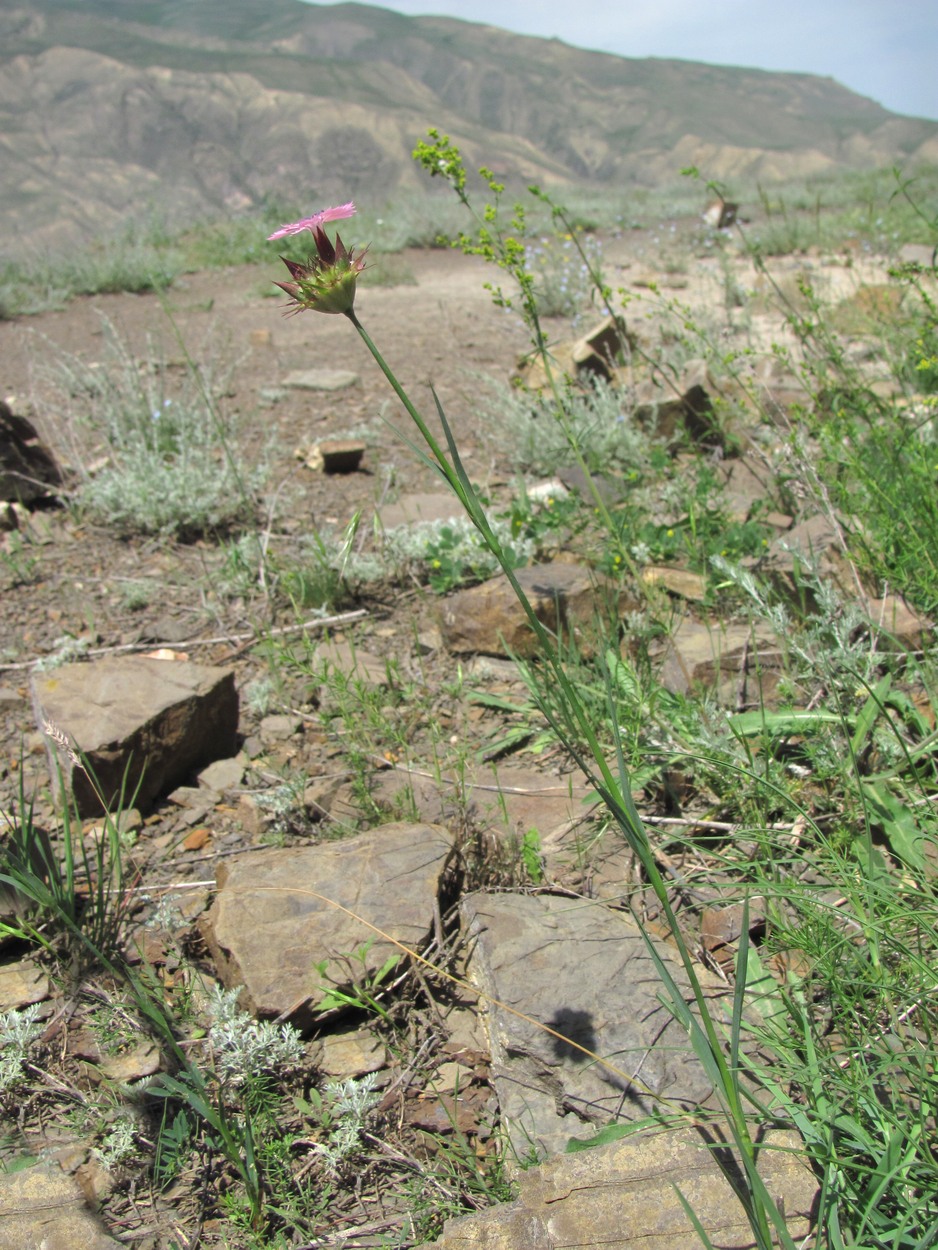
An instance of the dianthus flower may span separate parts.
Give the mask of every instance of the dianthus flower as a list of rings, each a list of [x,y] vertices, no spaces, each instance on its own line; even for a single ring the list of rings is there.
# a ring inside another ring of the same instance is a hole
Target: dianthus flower
[[[357,278],[366,266],[364,260],[366,249],[358,254],[352,249],[347,249],[337,233],[334,245],[321,227],[323,222],[350,217],[355,210],[352,202],[337,208],[326,209],[293,225],[282,227],[271,239],[295,234],[307,228],[311,231],[316,247],[316,255],[310,255],[304,264],[281,257],[293,280],[275,283],[291,297],[290,313],[308,310],[334,314],[351,312],[354,302]]]

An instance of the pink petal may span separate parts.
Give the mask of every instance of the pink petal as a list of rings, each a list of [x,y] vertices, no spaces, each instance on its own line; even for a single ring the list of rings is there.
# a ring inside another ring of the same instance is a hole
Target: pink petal
[[[356,212],[354,202],[347,202],[346,204],[321,210],[311,216],[294,223],[288,224],[283,226],[268,237],[268,241],[273,241],[284,237],[298,234],[305,230],[314,231],[324,223],[349,218]]]

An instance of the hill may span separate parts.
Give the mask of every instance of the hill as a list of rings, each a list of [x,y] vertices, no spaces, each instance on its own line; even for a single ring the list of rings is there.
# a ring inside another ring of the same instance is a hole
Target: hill
[[[827,170],[938,158],[938,123],[901,117],[825,78],[652,59],[626,59],[452,19],[412,18],[356,3],[321,8],[291,0],[44,0],[16,5],[0,13],[0,138],[4,172],[0,194],[0,238],[96,232],[152,206],[175,215],[244,210],[273,195],[288,201],[387,194],[419,179],[408,154],[429,125],[438,125],[458,140],[471,161],[484,161],[510,180],[650,186],[674,176],[681,166],[695,162],[713,176],[750,176],[768,180]]]

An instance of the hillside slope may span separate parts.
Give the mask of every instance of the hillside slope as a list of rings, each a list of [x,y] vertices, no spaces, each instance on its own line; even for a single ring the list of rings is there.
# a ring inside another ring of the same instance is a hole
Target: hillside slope
[[[844,165],[877,165],[938,156],[938,123],[899,117],[828,79],[672,61],[623,59],[453,19],[412,18],[355,3],[321,8],[291,0],[39,0],[21,3],[0,14],[0,237],[6,240],[26,229],[43,236],[99,230],[151,205],[176,215],[245,209],[272,194],[287,199],[386,194],[418,178],[408,155],[429,124],[440,125],[462,144],[470,160],[486,161],[507,178],[620,185],[657,183],[692,161],[714,176],[751,174],[767,180]]]

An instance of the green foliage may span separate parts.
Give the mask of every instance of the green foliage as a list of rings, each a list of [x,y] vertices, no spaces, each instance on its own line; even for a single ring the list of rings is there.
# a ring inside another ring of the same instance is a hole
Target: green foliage
[[[38,580],[40,575],[40,561],[28,538],[24,539],[20,532],[15,530],[0,538],[0,566],[5,570],[7,587],[11,589],[20,586],[27,586]]]
[[[427,582],[436,593],[443,594],[457,587],[488,578],[498,571],[499,566],[477,530],[464,518],[455,518],[451,521],[424,522],[387,531],[384,536],[384,550],[393,566],[400,572],[408,570]],[[513,538],[506,523],[501,524],[502,539],[509,546],[514,567],[522,567],[530,558],[533,546],[522,537]]]
[[[60,774],[61,831],[56,842],[35,822],[33,801],[25,796],[21,775],[18,807],[11,813],[3,813],[8,829],[0,858],[0,882],[12,892],[14,919],[0,921],[0,934],[51,950],[63,942],[81,963],[103,951],[106,955],[117,949],[128,900],[124,892],[124,873],[119,814],[134,801],[123,785],[115,805],[106,805],[91,769],[56,726],[46,725],[45,733],[71,756],[74,766],[84,772],[102,803],[102,824],[90,839],[83,836],[81,822],[70,801]]]

